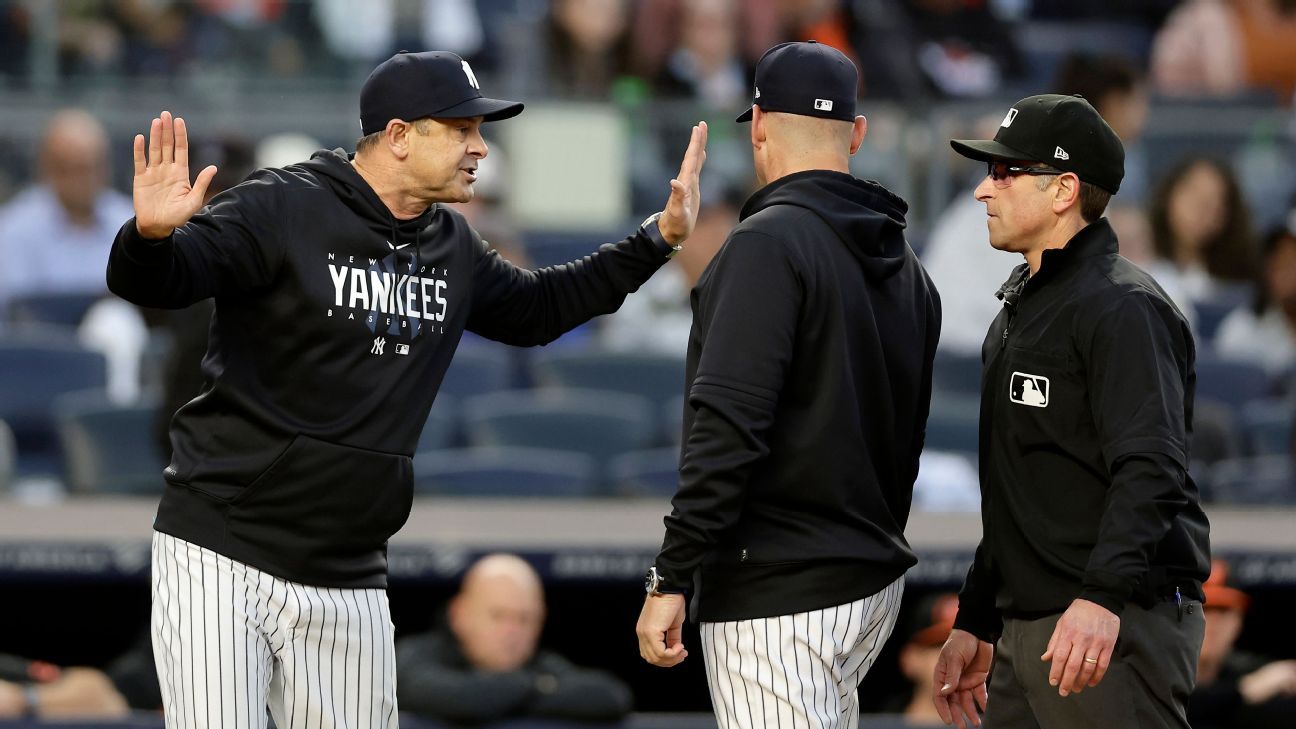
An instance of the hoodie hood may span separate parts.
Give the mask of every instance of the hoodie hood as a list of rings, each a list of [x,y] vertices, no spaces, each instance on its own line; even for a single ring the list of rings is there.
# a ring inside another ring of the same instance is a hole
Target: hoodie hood
[[[341,201],[356,214],[386,231],[391,231],[392,238],[401,237],[410,240],[430,224],[440,206],[433,204],[418,217],[408,220],[397,220],[369,184],[362,178],[351,163],[352,156],[342,149],[338,148],[331,150],[320,150],[313,154],[310,160],[292,166],[304,168],[314,174],[332,189]]]
[[[891,277],[904,266],[908,248],[903,232],[906,225],[907,202],[875,182],[860,180],[848,174],[825,170],[809,170],[785,176],[761,188],[747,200],[740,214],[740,221],[776,205],[791,205],[809,210],[831,227],[871,279]]]

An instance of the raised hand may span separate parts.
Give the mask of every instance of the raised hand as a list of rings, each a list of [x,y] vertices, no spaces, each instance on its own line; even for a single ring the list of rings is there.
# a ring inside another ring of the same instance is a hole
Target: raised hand
[[[691,233],[696,222],[700,206],[699,176],[706,159],[706,146],[708,130],[706,122],[700,122],[692,130],[689,146],[686,151],[677,177],[670,181],[672,192],[658,221],[659,229],[666,241],[674,246],[682,243]]]
[[[216,166],[209,166],[202,170],[191,186],[188,167],[188,138],[184,119],[173,118],[169,111],[163,111],[159,117],[152,120],[149,133],[147,160],[145,154],[145,140],[143,135],[135,135],[133,149],[134,168],[133,197],[137,231],[146,239],[164,239],[186,222],[202,207],[208,187],[217,170]]]

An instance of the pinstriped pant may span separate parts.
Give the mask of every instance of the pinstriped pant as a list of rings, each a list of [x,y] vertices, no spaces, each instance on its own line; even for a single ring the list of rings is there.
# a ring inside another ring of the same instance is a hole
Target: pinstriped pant
[[[856,601],[829,608],[781,616],[740,621],[701,623],[700,630],[709,687],[720,729],[855,729],[859,720],[857,685],[873,664],[894,627],[903,592],[903,576],[878,593]]]
[[[168,729],[224,728],[265,729],[267,705],[279,729],[397,728],[393,626],[385,590],[320,588],[288,582],[178,538],[155,531],[153,538],[152,642]]]

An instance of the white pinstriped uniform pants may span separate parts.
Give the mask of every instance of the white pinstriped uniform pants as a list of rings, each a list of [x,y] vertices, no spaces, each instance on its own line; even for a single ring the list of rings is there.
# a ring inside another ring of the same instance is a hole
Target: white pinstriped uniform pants
[[[860,717],[856,687],[873,664],[895,625],[905,582],[903,576],[878,593],[856,601],[829,608],[781,616],[740,621],[701,623],[700,630],[709,687],[720,729],[856,729]]]
[[[265,729],[267,705],[279,729],[312,729],[397,728],[393,632],[386,592],[380,589],[344,589],[313,587],[289,582],[170,535],[153,533],[151,636],[168,729],[224,728]]]

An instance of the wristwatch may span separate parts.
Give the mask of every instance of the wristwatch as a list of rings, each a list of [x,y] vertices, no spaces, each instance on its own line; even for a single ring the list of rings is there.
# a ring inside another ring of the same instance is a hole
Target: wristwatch
[[[661,248],[666,251],[665,258],[672,258],[682,249],[683,245],[671,245],[663,236],[658,225],[658,220],[662,214],[660,211],[647,217],[641,224],[640,229]]]
[[[655,565],[650,567],[645,576],[645,591],[650,596],[658,596],[668,594],[682,594],[684,590],[675,589],[671,587],[667,587],[663,590],[663,580],[658,571]]]

